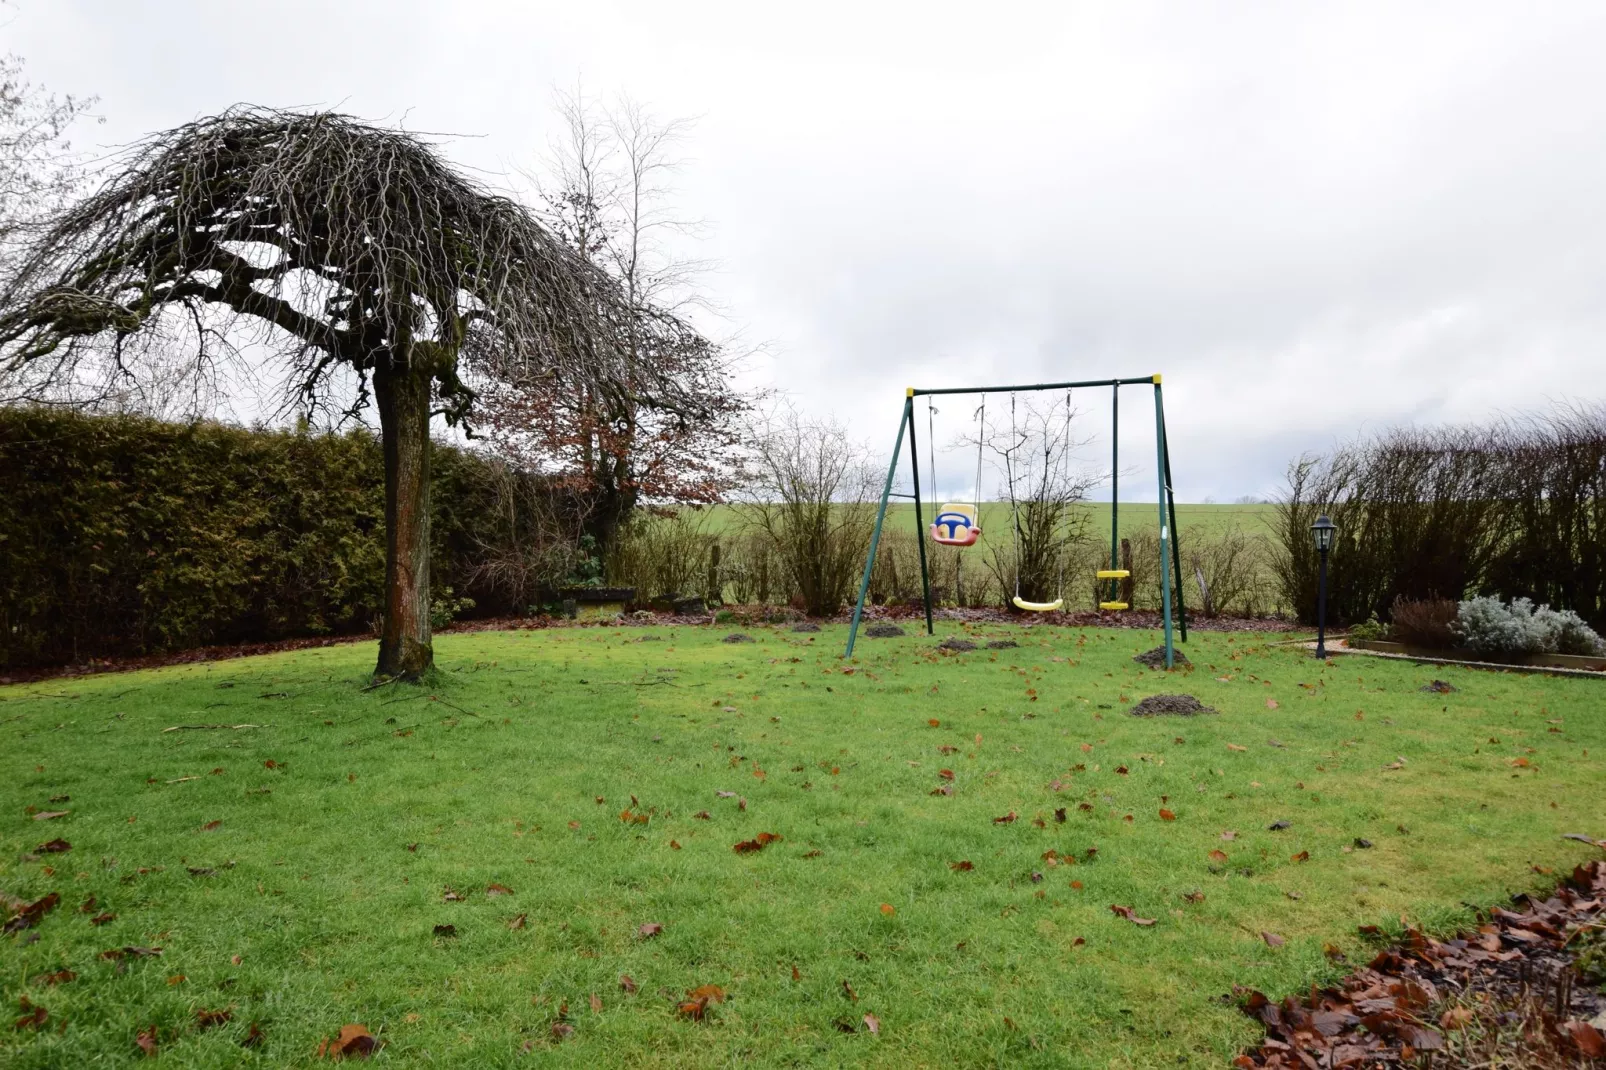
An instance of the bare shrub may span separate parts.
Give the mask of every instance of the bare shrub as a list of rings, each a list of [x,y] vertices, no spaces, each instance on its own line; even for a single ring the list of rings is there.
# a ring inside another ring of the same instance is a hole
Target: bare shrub
[[[834,614],[849,597],[865,554],[875,519],[874,476],[865,463],[868,447],[849,438],[844,427],[834,422],[807,419],[790,408],[777,413],[753,431],[752,479],[737,507],[744,524],[767,541],[786,570],[805,611],[814,617]]]
[[[1456,600],[1440,598],[1414,599],[1399,595],[1393,603],[1390,612],[1393,636],[1398,642],[1433,649],[1449,649],[1459,645],[1454,629],[1457,620],[1458,604]]]
[[[653,511],[638,511],[622,531],[609,555],[607,570],[610,582],[635,588],[640,599],[682,596],[704,593],[714,538],[706,529],[709,513],[704,509],[686,507]]]

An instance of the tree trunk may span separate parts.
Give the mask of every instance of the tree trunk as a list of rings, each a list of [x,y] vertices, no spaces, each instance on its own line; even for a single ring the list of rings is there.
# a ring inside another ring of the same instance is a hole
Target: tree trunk
[[[414,366],[396,371],[378,370],[374,376],[374,394],[380,418],[385,468],[387,547],[384,614],[376,672],[379,676],[416,680],[433,666],[430,626],[429,566],[430,562],[430,450],[429,427],[432,378],[428,371]]]

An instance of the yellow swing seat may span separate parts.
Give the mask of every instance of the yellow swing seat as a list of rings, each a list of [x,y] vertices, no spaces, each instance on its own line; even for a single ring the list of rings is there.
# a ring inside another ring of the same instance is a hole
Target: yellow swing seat
[[[1047,603],[1028,602],[1017,595],[1012,600],[1012,604],[1020,609],[1033,612],[1049,612],[1059,610],[1063,604],[1063,598]]]
[[[1131,574],[1129,570],[1123,569],[1110,569],[1096,571],[1096,578],[1100,580],[1105,580],[1124,579],[1129,578]]]
[[[1130,609],[1126,602],[1112,601],[1098,603],[1101,611],[1118,611]]]

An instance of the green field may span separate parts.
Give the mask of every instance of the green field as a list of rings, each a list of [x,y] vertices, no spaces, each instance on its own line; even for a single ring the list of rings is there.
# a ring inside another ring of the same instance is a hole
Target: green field
[[[1450,929],[1516,890],[1540,888],[1595,851],[1560,834],[1606,835],[1606,723],[1598,681],[1498,674],[1349,657],[1325,664],[1252,636],[1194,634],[1195,671],[1164,676],[1132,663],[1152,633],[988,626],[971,637],[1017,637],[1020,648],[940,657],[927,637],[862,641],[856,665],[838,659],[844,628],[830,625],[817,637],[759,628],[756,643],[722,644],[723,629],[567,629],[440,636],[438,682],[365,689],[371,644],[0,688],[0,890],[27,901],[58,891],[61,907],[0,944],[0,989],[19,1016],[24,998],[49,1013],[40,1027],[0,1030],[0,1063],[11,1068],[134,1064],[139,1032],[152,1028],[166,1066],[304,1065],[345,1022],[368,1026],[393,1064],[635,1066],[1222,1066],[1257,1030],[1225,997],[1237,983],[1281,995],[1336,976],[1325,943],[1365,958],[1357,923]],[[1221,710],[1199,718],[1132,718],[1129,701],[1181,689]],[[698,1022],[676,1011],[687,990],[712,983],[730,996]],[[1418,691],[1435,674],[1461,688],[1448,696]],[[758,852],[732,850],[763,831],[782,837]],[[161,947],[160,956],[99,957],[124,947]],[[203,1029],[200,1011],[228,1011],[228,1021]],[[31,856],[58,836],[71,850]],[[28,807],[69,814],[36,821]]]
[[[1270,534],[1276,519],[1276,505],[1195,504],[1177,503],[1177,525],[1183,533],[1196,532],[1210,538],[1235,527],[1250,535]],[[1126,535],[1138,530],[1156,528],[1158,520],[1158,506],[1152,502],[1122,502],[1118,512],[1121,534]],[[990,531],[1006,536],[1012,523],[1009,502],[986,502],[981,509],[984,538]],[[1087,519],[1090,531],[1108,539],[1111,511],[1110,502],[1086,502],[1076,507]],[[711,533],[723,532],[738,522],[732,506],[709,506],[705,528]],[[887,523],[905,530],[914,530],[914,507],[911,502],[894,500],[889,506]],[[931,523],[930,505],[922,505],[925,524]]]

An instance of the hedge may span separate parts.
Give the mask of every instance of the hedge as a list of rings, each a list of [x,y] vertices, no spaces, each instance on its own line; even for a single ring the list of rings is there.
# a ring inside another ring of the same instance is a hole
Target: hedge
[[[47,408],[17,407],[0,411],[0,668],[17,668],[168,651],[205,645],[366,631],[380,612],[384,562],[382,454],[377,439],[365,429],[330,435],[201,423],[176,424],[130,415],[91,415]],[[433,587],[475,596],[483,612],[505,611],[504,598],[474,581],[474,565],[495,533],[495,463],[469,450],[437,443],[433,454]]]

